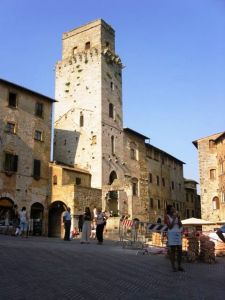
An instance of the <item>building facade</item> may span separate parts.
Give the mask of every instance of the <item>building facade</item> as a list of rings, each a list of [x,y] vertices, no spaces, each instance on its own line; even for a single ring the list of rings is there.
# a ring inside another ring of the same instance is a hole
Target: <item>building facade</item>
[[[198,150],[200,180],[201,198],[202,218],[208,220],[215,222],[224,221],[225,219],[225,131],[220,133],[216,134],[199,139],[193,142],[193,143]]]
[[[49,166],[51,146],[52,106],[54,100],[50,98],[10,82],[1,79],[0,82],[0,175],[0,218],[3,219],[7,210],[11,216],[13,207],[16,204],[20,210],[24,205],[31,220],[40,220],[44,222],[41,225],[41,232],[46,234],[47,230],[48,200],[49,194]]]
[[[193,217],[197,218],[201,218],[201,208],[200,197],[197,193],[197,182],[191,179],[184,179],[185,195],[185,218],[189,218]]]
[[[102,209],[111,211],[113,215],[128,215],[132,218],[138,218],[144,221],[155,221],[159,216],[163,218],[166,203],[172,203],[184,216],[184,197],[183,162],[145,142],[150,139],[131,129],[123,129],[122,87],[122,63],[115,50],[115,33],[111,26],[100,19],[75,29],[63,35],[62,59],[56,63],[56,95],[57,102],[55,110],[54,161],[85,170],[91,174],[91,187],[102,190]],[[151,173],[153,182],[148,181]],[[148,153],[152,152],[155,156],[151,157]]]

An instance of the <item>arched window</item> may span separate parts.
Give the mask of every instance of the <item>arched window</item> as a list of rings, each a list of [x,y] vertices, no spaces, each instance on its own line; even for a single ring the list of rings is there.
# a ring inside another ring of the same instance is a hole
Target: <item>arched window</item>
[[[109,116],[110,118],[114,118],[114,105],[111,103],[109,103]]]
[[[110,173],[109,180],[109,184],[111,185],[116,178],[117,180],[117,175],[115,171],[113,171]]]
[[[111,154],[114,155],[115,155],[115,141],[114,136],[111,136]]]
[[[219,198],[218,197],[214,197],[212,201],[212,206],[213,210],[216,210],[220,208],[219,202]]]
[[[138,179],[137,178],[133,178],[132,181],[132,195],[134,196],[138,196]]]
[[[80,114],[80,127],[83,127],[84,125],[84,117],[82,111]]]

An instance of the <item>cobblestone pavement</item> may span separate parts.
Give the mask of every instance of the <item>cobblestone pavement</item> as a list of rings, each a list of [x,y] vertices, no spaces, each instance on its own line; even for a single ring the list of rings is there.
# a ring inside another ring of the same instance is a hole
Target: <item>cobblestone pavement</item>
[[[143,299],[200,300],[220,300],[225,299],[225,258],[217,258],[217,264],[191,263],[183,264],[187,272],[171,272],[169,262],[163,255],[136,255],[136,250],[124,250],[117,242],[107,241],[102,245],[97,245],[95,240],[88,244],[80,244],[78,239],[68,242],[59,239],[39,237],[22,238],[0,235],[0,264],[1,268],[0,279],[0,299],[15,300],[29,299],[33,300],[69,299],[81,300],[86,299]]]

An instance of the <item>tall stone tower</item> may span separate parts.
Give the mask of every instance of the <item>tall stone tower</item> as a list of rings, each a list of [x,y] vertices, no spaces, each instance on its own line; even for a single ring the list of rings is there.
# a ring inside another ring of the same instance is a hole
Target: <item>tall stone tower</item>
[[[82,168],[88,170],[92,175],[91,187],[100,188],[113,182],[115,178],[123,179],[123,125],[122,102],[122,64],[120,59],[115,53],[115,34],[113,28],[100,19],[63,34],[62,56],[62,60],[56,63],[56,80],[55,97],[58,102],[55,106],[55,131],[54,160],[66,164]]]

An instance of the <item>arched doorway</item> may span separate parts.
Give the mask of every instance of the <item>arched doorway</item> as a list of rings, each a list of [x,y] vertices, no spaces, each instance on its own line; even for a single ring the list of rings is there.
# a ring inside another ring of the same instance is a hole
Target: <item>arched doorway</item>
[[[44,208],[42,204],[37,202],[33,204],[32,203],[30,217],[33,221],[33,235],[41,235],[42,233],[43,218]]]
[[[118,192],[115,190],[108,192],[108,208],[110,212],[110,214],[114,216],[118,214]],[[117,179],[117,175],[115,171],[114,170],[110,173],[109,180],[109,185],[112,185],[115,179]]]
[[[59,201],[56,201],[51,204],[49,208],[48,228],[48,236],[51,237],[62,237],[62,235],[64,231],[62,224],[62,215],[65,210],[66,210],[66,206],[63,202]]]
[[[4,225],[5,223],[5,219],[7,213],[7,215],[11,224],[13,216],[13,211],[14,203],[11,199],[6,197],[2,197],[1,199],[0,197],[0,225]]]

